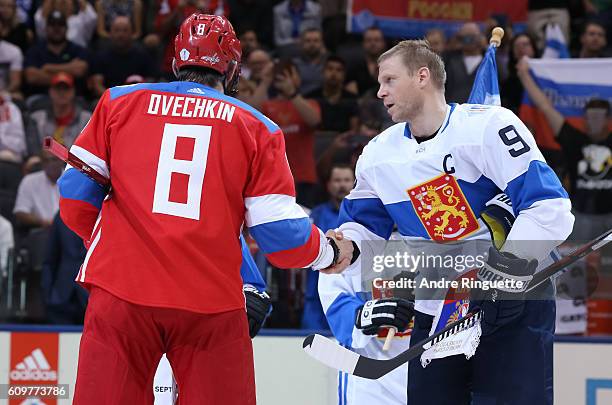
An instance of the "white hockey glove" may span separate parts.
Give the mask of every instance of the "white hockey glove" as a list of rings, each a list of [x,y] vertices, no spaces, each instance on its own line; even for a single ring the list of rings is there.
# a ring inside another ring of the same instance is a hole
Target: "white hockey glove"
[[[358,310],[355,323],[356,328],[361,329],[365,335],[376,335],[381,327],[394,327],[401,331],[406,330],[414,314],[414,303],[410,301],[400,298],[385,298],[383,299],[376,299],[368,301]]]

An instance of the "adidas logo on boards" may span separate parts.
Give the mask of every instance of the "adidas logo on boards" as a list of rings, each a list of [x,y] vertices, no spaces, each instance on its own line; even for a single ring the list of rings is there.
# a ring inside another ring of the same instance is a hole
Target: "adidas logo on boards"
[[[29,398],[27,399],[26,399],[18,405],[45,405],[47,404],[40,399],[36,398]]]
[[[37,381],[57,381],[57,372],[51,368],[44,354],[40,348],[37,348],[24,358],[22,362],[18,363],[10,373],[10,379],[16,381],[20,380]]]

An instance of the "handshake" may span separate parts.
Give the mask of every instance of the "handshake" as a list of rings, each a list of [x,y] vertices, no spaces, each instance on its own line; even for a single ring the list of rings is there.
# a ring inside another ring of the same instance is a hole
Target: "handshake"
[[[333,260],[329,266],[324,268],[316,269],[322,273],[329,274],[339,274],[356,261],[360,253],[359,249],[356,243],[348,239],[345,239],[341,231],[328,230],[325,234],[331,247],[334,252]]]

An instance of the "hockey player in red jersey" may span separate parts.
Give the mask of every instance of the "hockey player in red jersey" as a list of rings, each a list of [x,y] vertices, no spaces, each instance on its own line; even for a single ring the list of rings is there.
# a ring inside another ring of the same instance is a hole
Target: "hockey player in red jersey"
[[[176,38],[174,69],[178,82],[111,87],[101,98],[91,119],[71,148],[71,152],[110,181],[110,189],[103,188],[76,169],[69,167],[59,181],[61,215],[66,224],[91,245],[76,280],[91,291],[81,343],[74,404],[130,404],[153,403],[152,382],[158,360],[165,351],[173,369],[181,394],[181,401],[187,404],[255,404],[252,351],[240,274],[241,251],[238,236],[244,223],[272,264],[282,268],[309,267],[327,272],[343,271],[353,259],[353,246],[349,241],[326,238],[295,202],[294,184],[285,155],[284,138],[278,126],[253,108],[233,98],[240,71],[240,43],[225,17],[194,14],[184,21]]]

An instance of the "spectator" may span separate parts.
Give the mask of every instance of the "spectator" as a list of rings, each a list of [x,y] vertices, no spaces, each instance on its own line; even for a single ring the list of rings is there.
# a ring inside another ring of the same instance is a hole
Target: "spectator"
[[[9,250],[14,247],[14,242],[13,229],[11,223],[7,219],[0,215],[0,278],[5,278],[7,273],[8,267],[8,258]]]
[[[262,102],[261,111],[280,126],[285,136],[287,158],[296,183],[296,192],[297,202],[309,208],[313,206],[315,195],[315,185],[317,181],[314,154],[314,146],[315,128],[321,123],[321,115],[318,104],[315,100],[306,99],[299,93],[300,81],[299,73],[294,65],[290,63],[277,64],[275,68],[276,73],[273,84],[275,89],[278,93],[275,98]]]
[[[69,74],[63,73],[58,73],[53,77],[49,91],[51,103],[50,107],[32,112],[30,115],[30,121],[28,127],[28,138],[32,144],[28,146],[32,152],[39,153],[44,137],[51,137],[69,148],[85,126],[91,117],[91,113],[83,109],[79,104],[75,102],[75,95],[74,80]]]
[[[426,32],[425,38],[429,43],[432,50],[442,57],[446,49],[446,37],[444,33],[441,29],[432,29]]]
[[[256,31],[252,29],[248,29],[240,34],[239,39],[241,44],[242,50],[242,56],[247,57],[254,50],[260,48],[260,45]]]
[[[25,53],[31,42],[33,35],[24,22],[21,22],[16,12],[16,5],[15,0],[0,0],[0,38],[5,40],[19,47],[22,53]]]
[[[26,151],[25,135],[22,117],[20,110],[14,103],[0,95],[0,162],[4,162],[21,163],[25,155]],[[4,177],[8,168],[0,163],[3,172],[0,177]]]
[[[346,27],[347,17],[346,13],[349,5],[347,0],[327,0],[323,2],[320,2],[321,6],[322,27],[323,31],[324,42],[327,49],[336,54],[340,44],[347,42],[347,31]]]
[[[127,17],[130,23],[131,28],[131,38],[135,40],[139,38],[142,34],[142,19],[143,13],[142,9],[143,5],[141,0],[96,0],[97,22],[97,33],[100,38],[105,39],[112,37],[111,31],[113,23],[117,17]]]
[[[47,36],[46,24],[51,13],[56,10],[62,13],[66,20],[67,30],[66,36],[68,40],[83,47],[88,47],[93,35],[96,25],[97,15],[91,4],[86,0],[44,0],[43,4],[36,12],[34,18],[37,37],[42,40]]]
[[[268,52],[262,49],[255,49],[248,55],[246,64],[248,77],[241,77],[241,90],[237,97],[255,108],[260,109],[264,101],[268,100],[269,96],[268,93],[274,77],[274,64]]]
[[[53,219],[59,208],[59,191],[56,183],[64,168],[64,162],[63,162],[48,152],[43,151],[40,156],[43,170],[26,175],[19,186],[15,206],[13,210],[17,224],[24,227],[47,227],[51,226]]]
[[[344,164],[348,165],[354,169],[357,161],[365,145],[373,138],[380,133],[382,129],[379,121],[368,119],[362,120],[357,131],[348,131],[336,136],[332,142],[321,155],[317,164],[317,172],[322,183],[327,183],[329,174],[334,164]],[[366,104],[370,105],[369,100]]]
[[[323,39],[323,35],[321,30],[317,28],[308,28],[301,33],[300,40],[300,55],[292,60],[297,67],[301,80],[300,93],[306,94],[320,88],[322,84],[322,78],[323,66],[327,57],[327,52],[324,46]]]
[[[4,40],[0,39],[0,92],[3,91],[9,92],[12,99],[22,100],[23,96],[21,93],[21,79],[23,67],[23,55],[20,49],[15,45]]]
[[[612,29],[612,3],[608,0],[583,0],[585,11],[588,17],[595,19],[605,26],[604,27],[608,35],[607,41],[612,41],[612,38],[610,38],[610,34]]]
[[[88,296],[86,291],[75,282],[78,271],[85,258],[87,252],[81,238],[64,225],[58,212],[53,220],[49,234],[47,247],[42,270],[41,283],[43,298],[46,308],[46,315],[47,321],[53,324],[82,324]]]
[[[508,61],[508,78],[501,83],[500,90],[501,102],[503,106],[511,110],[517,115],[519,115],[519,111],[523,96],[524,90],[521,82],[518,77],[516,67],[517,63],[525,56],[532,58],[536,57],[536,49],[535,42],[529,34],[525,33],[521,33],[512,38],[510,45],[510,53]]]
[[[28,50],[25,57],[25,80],[31,94],[43,94],[47,92],[51,80],[57,73],[62,72],[70,74],[80,82],[78,87],[84,91],[85,87],[84,79],[89,67],[88,56],[86,49],[68,40],[66,36],[67,28],[65,15],[56,10],[49,14],[46,26],[46,41],[41,41]]]
[[[347,72],[347,90],[356,94],[363,95],[369,90],[378,90],[378,67],[377,62],[378,58],[386,49],[386,42],[382,31],[378,28],[374,27],[370,27],[364,31],[362,44],[363,58],[355,63]]]
[[[107,88],[122,85],[126,82],[126,79],[132,75],[139,75],[143,77],[145,81],[151,82],[156,75],[154,68],[154,64],[149,54],[140,47],[134,43],[132,31],[132,24],[128,16],[118,16],[113,20],[110,30],[110,38],[111,42],[109,48],[101,51],[96,55],[92,78],[93,92],[96,97],[100,97]],[[121,60],[121,64],[116,62]]]
[[[327,202],[314,207],[310,213],[310,217],[314,224],[325,232],[331,229],[335,229],[339,226],[338,219],[340,204],[353,187],[355,181],[354,170],[348,165],[337,164],[332,167],[328,177],[327,188],[330,198]],[[307,275],[306,289],[304,301],[304,306],[301,327],[305,329],[330,329],[319,298],[318,289],[318,281],[319,277],[318,272],[310,271]]]
[[[222,13],[226,10],[218,6],[225,6],[225,2],[221,0],[159,0],[158,13],[155,20],[155,28],[157,39],[152,41],[149,35],[146,42],[160,42],[167,44],[163,55],[162,68],[162,72],[167,80],[172,80],[176,79],[172,70],[172,60],[174,56],[174,39],[178,32],[178,29],[183,20],[195,12],[200,12],[208,14],[213,14]]]
[[[285,0],[273,7],[274,25],[274,42],[277,47],[283,47],[297,44],[300,36],[306,29],[313,28],[321,29],[321,20],[320,5],[314,1],[308,0]]]
[[[611,124],[610,105],[607,100],[591,99],[585,106],[584,114],[586,131],[582,131],[569,124],[555,108],[530,75],[527,61],[523,59],[517,67],[518,75],[530,97],[539,110],[543,112],[557,139],[562,148],[571,182],[570,192],[575,219],[574,229],[571,238],[584,241],[592,239],[612,227],[612,161],[612,134],[609,130]]]
[[[323,80],[323,87],[305,95],[309,98],[317,100],[322,114],[321,130],[343,132],[357,129],[359,120],[358,115],[358,107],[355,95],[345,90],[344,86],[346,75],[346,65],[343,59],[336,56],[330,56],[326,61],[322,72]]]
[[[21,113],[17,106],[8,99],[4,99],[0,95],[0,190],[7,192],[12,195],[17,191],[22,175],[21,164],[25,155],[26,149],[26,144],[23,123]]]
[[[574,57],[583,58],[592,58],[609,57],[611,56],[606,49],[607,44],[606,33],[604,26],[597,22],[591,21],[585,24],[583,32],[580,38],[581,48],[578,54],[573,55]]]
[[[530,34],[535,40],[538,51],[542,51],[544,47],[545,35],[545,28],[547,24],[559,24],[567,43],[570,37],[570,17],[568,8],[570,5],[570,0],[528,0],[527,29]]]
[[[450,102],[465,103],[469,97],[476,74],[477,69],[483,58],[483,52],[486,45],[485,39],[478,25],[470,22],[463,25],[457,35],[460,45],[460,50],[449,53],[444,60],[447,74],[446,89],[446,99]]]
[[[274,26],[273,19],[272,4],[270,0],[228,0],[230,11],[231,9],[230,19],[236,31],[244,33],[251,30],[255,31],[258,39],[265,47],[270,48],[274,46],[273,37],[273,30]],[[239,39],[242,41],[242,37]]]

